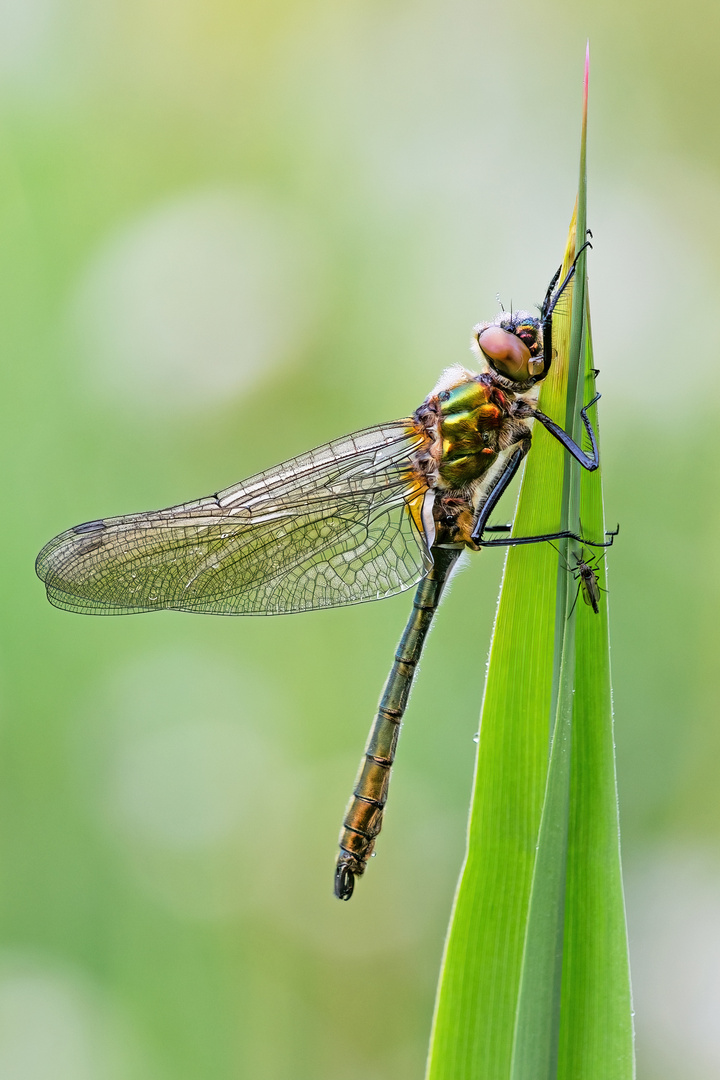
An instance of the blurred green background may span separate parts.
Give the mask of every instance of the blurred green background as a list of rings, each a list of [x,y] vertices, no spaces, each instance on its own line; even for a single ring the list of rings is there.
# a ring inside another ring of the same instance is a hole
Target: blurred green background
[[[537,303],[562,255],[576,187],[584,43],[591,36],[589,221],[596,239],[589,270],[601,403],[607,519],[623,528],[609,561],[619,780],[641,1080],[707,1080],[720,1074],[720,730],[718,716],[718,450],[714,442],[720,213],[719,7],[715,4],[430,0],[123,1],[3,0],[0,4],[0,327],[3,463],[1,832],[0,1076],[9,1080],[404,1080],[421,1077],[443,938],[461,858],[485,665],[503,555],[486,550],[457,580],[438,617],[409,710],[379,854],[349,905],[330,895],[336,836],[375,705],[411,600],[407,596],[351,609],[272,619],[219,619],[178,614],[99,620],[52,610],[32,572],[35,553],[54,533],[85,519],[163,506],[208,493],[334,436],[414,410],[446,364],[467,361],[470,327],[505,306]]]

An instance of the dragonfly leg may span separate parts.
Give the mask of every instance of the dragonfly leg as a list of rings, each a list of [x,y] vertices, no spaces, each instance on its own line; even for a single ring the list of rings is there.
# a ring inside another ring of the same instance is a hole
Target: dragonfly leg
[[[542,372],[535,381],[546,378],[551,366],[553,357],[552,330],[552,318],[555,307],[575,274],[578,260],[586,248],[593,247],[587,239],[575,256],[573,262],[561,284],[555,292],[555,287],[560,276],[561,267],[556,273],[550,283],[540,310],[540,318],[543,346],[542,358],[544,362]],[[588,229],[588,235],[592,235]]]
[[[513,450],[507,462],[503,471],[498,478],[479,512],[473,527],[471,538],[475,543],[482,544],[481,538],[487,526],[487,522],[497,503],[517,472],[524,457],[528,451],[531,442],[527,439]]]
[[[561,272],[560,266],[551,280],[540,310],[540,323],[542,335],[542,354],[543,366],[541,373],[537,376],[535,382],[545,378],[549,372],[552,363],[553,355],[552,332],[552,312],[557,299],[553,303],[553,294]],[[566,287],[566,280],[561,288]]]
[[[543,413],[529,405],[520,413],[524,417],[530,417],[539,421],[587,471],[594,471],[599,466],[599,455],[595,433],[586,411],[598,401],[601,396],[599,393],[579,411],[583,424],[591,442],[592,455],[586,454],[563,429]]]
[[[554,291],[560,276],[562,266],[560,266],[551,280],[547,289],[546,294],[540,309],[540,315],[541,321],[545,319],[548,314],[552,315],[552,303]]]
[[[460,553],[460,549],[435,547],[433,551],[433,567],[418,585],[411,614],[397,650],[392,668],[384,689],[339,838],[340,850],[336,866],[334,892],[340,900],[349,900],[353,893],[355,878],[363,873],[382,825],[390,778],[402,720],[427,633],[438,605],[443,588]]]
[[[574,532],[567,530],[527,537],[516,537],[494,540],[480,540],[478,545],[482,547],[503,546],[513,546],[550,541],[557,539],[572,539],[589,547],[609,548],[613,545],[615,536],[619,533],[619,526],[614,530],[606,530],[605,535],[611,538],[603,542],[592,541]]]
[[[541,315],[544,319],[552,315],[555,308],[562,295],[575,274],[578,261],[585,250],[593,246],[589,240],[586,240],[577,252],[567,273],[554,295],[549,291],[550,295],[546,297],[545,302],[541,311]],[[558,271],[554,279],[555,282],[559,279],[560,271]]]

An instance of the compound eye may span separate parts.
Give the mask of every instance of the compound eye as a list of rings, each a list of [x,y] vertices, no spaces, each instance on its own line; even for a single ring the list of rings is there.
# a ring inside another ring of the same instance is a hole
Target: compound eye
[[[479,334],[477,338],[479,347],[492,366],[503,375],[519,382],[526,381],[530,376],[528,366],[531,354],[526,344],[515,335],[498,326],[490,326]]]

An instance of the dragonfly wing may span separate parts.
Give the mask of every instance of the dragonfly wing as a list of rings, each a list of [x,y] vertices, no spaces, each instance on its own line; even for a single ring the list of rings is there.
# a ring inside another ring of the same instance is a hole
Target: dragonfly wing
[[[206,498],[159,511],[105,519],[76,526],[52,540],[38,556],[37,569],[53,605],[82,613],[115,614],[171,609],[219,614],[272,614],[340,606],[381,598],[407,589],[423,576],[431,562],[427,548],[408,507],[422,499],[425,489],[409,466],[421,439],[408,419],[362,431],[335,441]]]

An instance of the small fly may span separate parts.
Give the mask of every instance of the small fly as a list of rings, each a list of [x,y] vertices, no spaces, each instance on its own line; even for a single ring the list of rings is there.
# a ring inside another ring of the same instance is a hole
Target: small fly
[[[463,549],[478,551],[484,544],[527,543],[571,537],[590,546],[607,547],[613,540],[592,542],[566,532],[507,540],[484,540],[490,515],[531,447],[530,418],[542,424],[587,471],[598,467],[597,443],[585,406],[580,413],[592,450],[587,455],[566,432],[536,408],[530,391],[547,375],[552,363],[552,313],[575,271],[575,262],[559,286],[560,270],[551,280],[538,318],[523,310],[474,327],[472,346],[482,366],[478,373],[457,365],[444,371],[432,392],[410,417],[372,427],[329,443],[207,497],[161,510],[95,520],[73,527],[50,541],[38,555],[36,568],[52,605],[83,614],[118,615],[167,609],[227,615],[269,615],[337,607],[385,598],[417,585],[413,607],[380,702],[341,831],[334,890],[339,899],[350,899],[356,877],[363,874],[381,828],[399,731],[423,645],[446,583]],[[584,595],[592,597],[598,581],[589,571],[580,573]]]
[[[601,562],[605,559],[606,551],[600,556],[592,553],[586,561],[584,549],[579,553],[573,551],[574,565],[566,562],[557,548],[555,548],[560,556],[565,570],[572,575],[578,583],[578,588],[568,618],[572,615],[581,592],[585,603],[591,607],[595,614],[599,614],[600,593],[608,591],[599,585],[598,575]],[[619,528],[605,534],[612,538],[619,532]]]
[[[578,583],[578,590],[570,613],[571,615],[581,591],[585,603],[590,606],[595,614],[599,613],[600,592],[605,591],[598,583],[598,572],[600,568],[600,563],[604,557],[594,556],[588,561],[584,560],[584,551],[580,554],[574,553],[576,564],[571,570]]]

